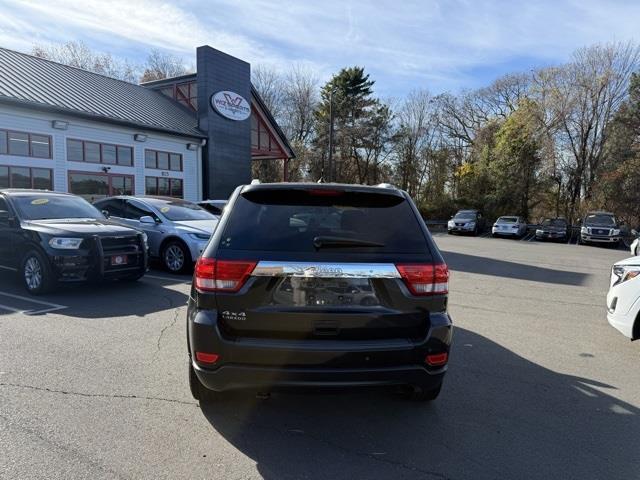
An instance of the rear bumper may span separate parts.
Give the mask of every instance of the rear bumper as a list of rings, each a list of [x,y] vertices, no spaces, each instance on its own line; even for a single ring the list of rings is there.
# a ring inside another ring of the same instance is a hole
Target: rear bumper
[[[493,235],[502,236],[513,236],[517,237],[521,235],[520,234],[519,230],[504,230],[500,229],[492,228],[492,233]]]
[[[442,382],[446,368],[442,368],[438,371],[430,371],[420,366],[413,366],[361,369],[296,368],[290,367],[277,368],[226,364],[214,370],[203,369],[193,362],[196,374],[202,383],[208,388],[215,391],[220,391],[249,388],[344,388],[401,385],[415,385],[428,389],[436,386]]]
[[[536,231],[536,239],[545,240],[566,240],[567,236],[566,232],[542,232]]]
[[[190,308],[188,319],[189,351],[193,358],[196,352],[217,353],[220,359],[215,365],[199,364],[194,358],[192,362],[196,375],[207,388],[218,391],[248,388],[309,387],[357,387],[412,384],[426,388],[438,386],[446,372],[447,366],[432,367],[425,364],[426,354],[449,352],[452,335],[451,320],[447,313],[431,314],[431,329],[423,340],[415,341],[404,339],[372,340],[333,340],[329,339],[287,340],[255,338],[226,339],[218,327],[215,311],[198,311]]]

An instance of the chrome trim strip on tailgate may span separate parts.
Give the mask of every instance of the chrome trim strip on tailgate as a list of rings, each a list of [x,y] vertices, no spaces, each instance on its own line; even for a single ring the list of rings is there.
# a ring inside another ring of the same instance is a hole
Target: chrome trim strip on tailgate
[[[284,277],[282,276],[299,277],[336,278],[400,278],[400,274],[394,264],[388,263],[333,263],[299,262],[260,261],[252,272],[251,276]]]

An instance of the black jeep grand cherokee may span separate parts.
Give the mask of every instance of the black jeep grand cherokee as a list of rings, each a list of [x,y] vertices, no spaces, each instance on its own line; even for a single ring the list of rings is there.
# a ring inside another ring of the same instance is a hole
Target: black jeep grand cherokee
[[[28,292],[34,294],[45,293],[59,282],[69,282],[96,279],[116,279],[137,280],[147,271],[147,242],[145,234],[132,228],[121,226],[109,221],[94,207],[83,199],[74,195],[44,191],[15,189],[11,190],[0,190],[0,269],[17,271],[21,281]]]
[[[453,327],[447,309],[449,271],[409,195],[395,188],[329,184],[257,184],[236,189],[205,252],[197,262],[187,315],[190,387],[195,398],[202,400],[224,390],[247,388],[265,391],[280,387],[400,386],[413,399],[432,400],[438,396],[447,365]]]

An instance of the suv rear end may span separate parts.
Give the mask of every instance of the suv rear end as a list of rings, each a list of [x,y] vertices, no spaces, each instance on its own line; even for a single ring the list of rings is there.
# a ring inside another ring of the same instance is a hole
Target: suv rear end
[[[413,396],[428,400],[437,397],[446,368],[453,327],[447,311],[448,269],[413,203],[405,192],[391,188],[344,185],[290,184],[262,184],[237,188],[206,250],[196,265],[188,312],[188,341],[191,389],[197,399],[213,391],[247,388],[263,390],[281,387],[335,387],[401,385],[410,386]]]

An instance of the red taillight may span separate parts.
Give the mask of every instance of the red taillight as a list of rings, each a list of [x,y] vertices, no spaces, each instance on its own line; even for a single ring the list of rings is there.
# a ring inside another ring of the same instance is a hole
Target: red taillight
[[[449,353],[445,352],[444,353],[434,354],[430,354],[426,356],[425,360],[428,365],[433,366],[441,366],[446,364],[448,360],[448,354]]]
[[[217,362],[219,358],[219,355],[214,353],[196,352],[196,360],[201,363],[213,364]]]
[[[197,262],[194,275],[196,288],[200,291],[208,291],[237,292],[244,284],[256,265],[256,261],[243,261],[219,260],[201,257]]]
[[[448,293],[448,288],[449,272],[446,264],[396,264],[399,273],[412,294],[417,295],[431,295],[444,294]]]

